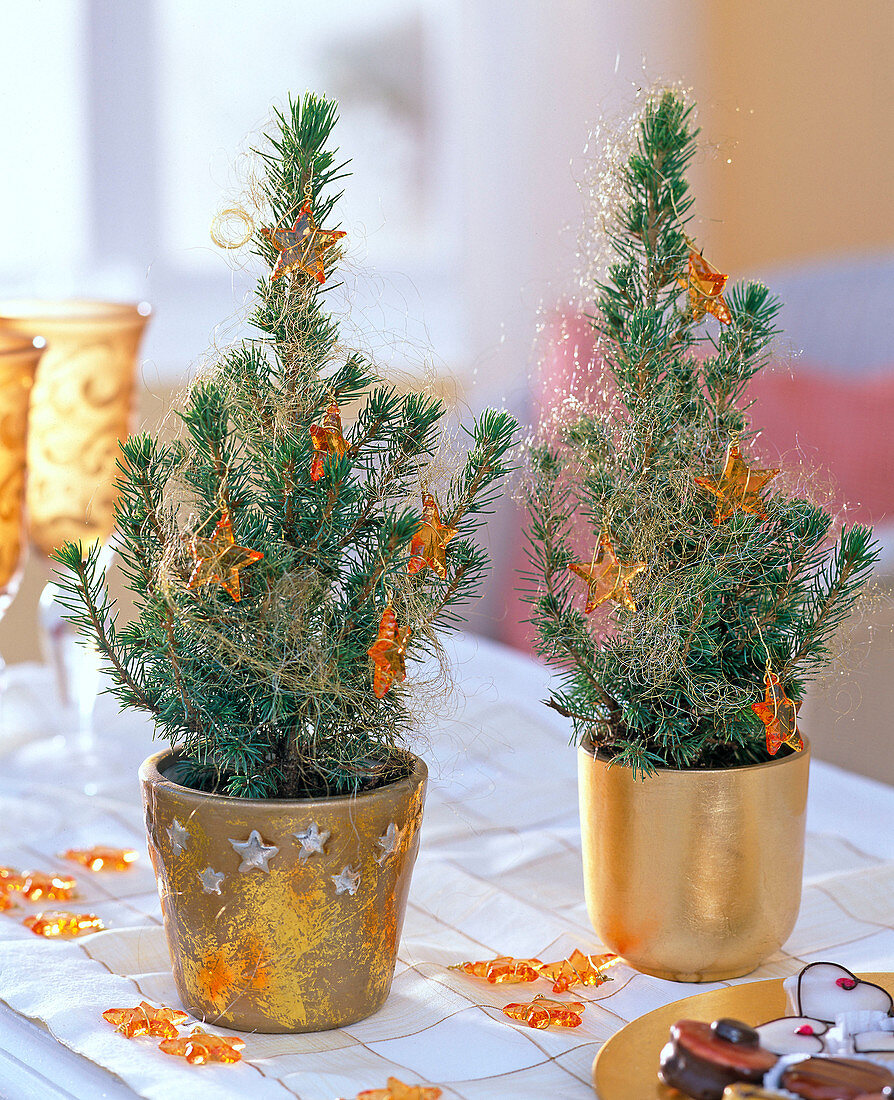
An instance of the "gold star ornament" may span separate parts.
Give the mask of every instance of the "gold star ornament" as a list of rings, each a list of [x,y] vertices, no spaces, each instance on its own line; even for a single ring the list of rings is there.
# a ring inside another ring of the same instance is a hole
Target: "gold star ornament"
[[[757,516],[761,520],[767,519],[760,493],[764,486],[779,473],[778,469],[750,469],[743,459],[737,442],[733,440],[728,447],[724,469],[719,479],[695,477],[694,481],[701,489],[714,495],[717,501],[713,525],[718,526],[737,511]]]
[[[764,700],[752,704],[752,710],[765,726],[767,751],[773,757],[784,744],[796,751],[803,751],[803,742],[797,726],[797,714],[800,704],[794,702],[788,698],[776,675],[768,668],[764,676],[765,692]]]
[[[325,281],[323,257],[346,232],[325,230],[316,225],[311,212],[311,205],[309,200],[304,203],[292,227],[261,228],[260,232],[280,253],[270,279],[275,280],[286,274],[300,272],[311,277],[321,284]]]
[[[239,570],[263,558],[262,552],[237,545],[234,539],[229,512],[225,509],[210,538],[194,536],[188,542],[195,564],[187,586],[191,590],[207,584],[220,584],[236,602],[241,601],[241,591]]]
[[[310,473],[311,480],[316,482],[323,476],[325,468],[325,456],[333,454],[341,458],[347,451],[347,443],[343,435],[342,425],[338,404],[332,401],[327,409],[321,425],[311,425],[309,429],[314,452]]]
[[[379,698],[383,698],[394,680],[401,684],[406,678],[405,664],[407,647],[412,632],[410,628],[399,628],[393,609],[389,606],[384,609],[381,618],[377,638],[367,651],[374,664],[374,693]]]
[[[433,496],[429,494],[423,494],[423,514],[422,521],[411,541],[411,556],[408,563],[408,573],[414,574],[429,566],[441,579],[446,579],[446,546],[458,533],[457,529],[441,522],[438,507]]]
[[[604,602],[610,599],[623,605],[632,611],[636,612],[636,605],[629,589],[629,582],[640,573],[648,568],[647,563],[621,563],[616,556],[608,535],[603,532],[599,546],[590,563],[575,563],[568,566],[569,571],[586,581],[588,588],[588,598],[584,612],[589,615]]]
[[[733,318],[722,293],[729,276],[718,271],[697,251],[691,249],[689,255],[687,275],[680,275],[677,280],[679,285],[688,290],[690,314],[694,321],[698,321],[709,312],[724,324],[729,324]]]

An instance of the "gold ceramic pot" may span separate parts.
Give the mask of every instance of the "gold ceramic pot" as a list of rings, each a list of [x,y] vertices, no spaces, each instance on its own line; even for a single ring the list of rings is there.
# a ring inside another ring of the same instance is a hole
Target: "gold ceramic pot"
[[[417,854],[427,772],[424,762],[412,756],[413,772],[408,778],[359,796],[301,800],[262,800],[234,798],[199,792],[166,778],[177,757],[168,750],[149,757],[140,772],[152,863],[156,874],[175,980],[183,1005],[200,1018],[242,1030],[265,1032],[306,1032],[337,1028],[367,1017],[382,1007],[390,991],[413,866]]]
[[[666,979],[689,982],[725,980],[749,973],[786,941],[794,926],[800,906],[810,745],[802,751],[760,765],[714,770],[660,770],[656,776],[635,780],[629,767],[610,766],[585,745],[579,749],[579,788],[586,900],[591,921],[602,942],[640,971]]]

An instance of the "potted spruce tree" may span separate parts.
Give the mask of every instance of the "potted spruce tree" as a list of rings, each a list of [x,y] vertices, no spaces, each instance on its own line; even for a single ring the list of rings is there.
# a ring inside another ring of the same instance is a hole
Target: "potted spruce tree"
[[[473,536],[498,489],[516,425],[506,413],[487,411],[473,424],[466,462],[451,475],[434,464],[446,409],[428,394],[397,392],[362,356],[345,351],[324,301],[344,233],[334,228],[335,183],[345,175],[329,143],[337,108],[310,93],[281,112],[261,156],[262,223],[253,236],[253,252],[265,267],[251,321],[258,335],[232,348],[191,387],[182,410],[183,437],[169,445],[143,434],[123,443],[117,521],[124,574],[135,597],[136,619],[120,627],[98,568],[98,552],[68,543],[57,556],[72,618],[102,653],[113,691],[122,705],[146,711],[172,747],[147,759],[141,770],[148,834],[177,985],[185,1006],[203,1018],[257,1031],[319,1031],[363,1018],[382,1005],[390,988],[413,862],[417,851],[427,768],[405,746],[416,722],[406,660],[438,654],[437,628],[456,622],[455,604],[475,594],[489,563]]]
[[[766,364],[779,302],[759,283],[724,288],[727,278],[708,263],[685,231],[691,203],[684,174],[697,146],[691,106],[673,92],[650,97],[637,120],[633,150],[616,174],[619,195],[605,232],[611,259],[597,295],[593,320],[603,377],[599,404],[570,417],[533,449],[529,491],[531,567],[526,584],[540,654],[558,670],[550,705],[571,721],[577,743],[586,894],[591,921],[605,944],[644,972],[682,981],[716,980],[748,973],[785,941],[794,926],[800,900],[809,751],[797,728],[797,711],[807,681],[829,657],[829,642],[867,580],[876,555],[869,528],[843,528],[832,545],[832,518],[815,503],[790,495],[778,470],[762,469],[748,417],[747,383]]]

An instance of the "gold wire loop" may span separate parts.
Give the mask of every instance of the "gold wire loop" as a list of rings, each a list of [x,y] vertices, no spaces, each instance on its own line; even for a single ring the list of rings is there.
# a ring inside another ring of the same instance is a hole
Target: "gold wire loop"
[[[232,206],[219,211],[213,218],[210,229],[210,235],[213,243],[220,248],[231,250],[240,248],[250,240],[254,232],[254,222],[245,210],[237,206]],[[241,221],[243,228],[243,236],[230,238],[222,232],[225,222],[234,220]]]

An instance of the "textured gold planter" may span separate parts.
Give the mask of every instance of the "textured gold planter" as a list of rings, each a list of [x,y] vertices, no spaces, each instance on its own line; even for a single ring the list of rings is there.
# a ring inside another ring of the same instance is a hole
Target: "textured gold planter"
[[[260,800],[231,798],[194,791],[164,777],[176,756],[168,750],[149,757],[140,770],[151,856],[157,879],[175,980],[184,1006],[200,1018],[243,1030],[266,1032],[322,1031],[358,1021],[377,1011],[387,998],[393,976],[413,864],[417,854],[427,772],[424,762],[414,757],[414,772],[407,779],[359,796],[306,800]]]
[[[661,770],[656,777],[634,780],[630,768],[609,766],[584,745],[579,750],[579,785],[585,888],[589,916],[602,942],[642,972],[663,978],[689,982],[724,980],[749,973],[786,941],[794,926],[800,906],[810,745],[803,751],[765,764],[720,770]]]

